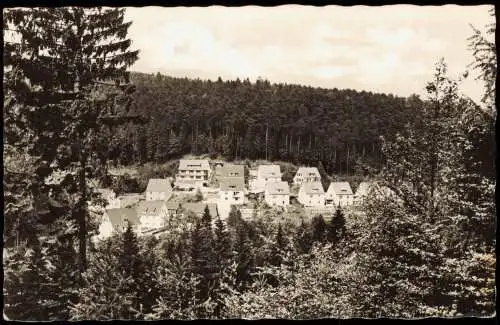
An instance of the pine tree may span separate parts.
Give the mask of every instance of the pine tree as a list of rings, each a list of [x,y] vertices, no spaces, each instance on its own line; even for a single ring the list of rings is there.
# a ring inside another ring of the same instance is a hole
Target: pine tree
[[[207,206],[204,214],[201,220],[197,220],[191,236],[191,257],[193,273],[199,275],[202,280],[199,287],[200,299],[203,300],[208,298],[209,292],[216,276],[217,272],[216,258],[214,248],[214,240],[211,225],[211,217]]]
[[[7,30],[15,35],[6,44],[4,63],[7,69],[4,91],[22,108],[16,111],[10,108],[5,120],[15,127],[7,129],[6,138],[9,144],[20,147],[25,145],[16,134],[21,130],[33,138],[27,140],[34,143],[29,154],[40,157],[40,165],[44,170],[45,176],[54,170],[77,171],[79,177],[72,182],[79,188],[71,200],[77,205],[72,213],[78,219],[80,272],[86,269],[87,220],[88,216],[87,208],[88,192],[86,177],[95,167],[92,152],[100,138],[98,134],[102,126],[98,121],[107,126],[122,120],[109,116],[110,111],[102,112],[106,107],[113,106],[118,102],[113,98],[113,104],[103,105],[110,97],[97,90],[96,85],[112,79],[117,86],[122,81],[128,82],[127,67],[137,60],[138,51],[128,51],[131,43],[126,37],[130,23],[123,23],[124,9],[112,8],[101,8],[61,7],[53,8],[8,9],[4,14],[4,36]],[[42,181],[33,188],[49,193],[50,186],[45,186]],[[130,100],[126,99],[119,104],[130,107]],[[31,60],[25,59],[27,54]]]
[[[122,245],[119,257],[118,267],[118,271],[124,278],[126,282],[120,289],[123,294],[127,294],[134,293],[135,297],[132,302],[132,308],[136,310],[140,310],[141,298],[141,293],[144,289],[143,284],[145,269],[144,262],[141,255],[137,237],[129,221],[127,227],[122,236]],[[131,312],[126,319],[132,319],[134,314]]]
[[[340,206],[338,206],[327,228],[327,240],[334,244],[338,243],[346,234],[345,219],[344,214]]]
[[[235,243],[234,247],[235,251],[235,262],[237,263],[236,274],[236,279],[237,283],[240,288],[244,288],[248,284],[253,265],[253,258],[251,241],[249,240],[247,232],[243,226],[237,227]]]
[[[243,219],[242,218],[241,213],[237,207],[233,205],[232,205],[228,216],[227,221],[228,226],[234,229],[236,229],[243,223]]]
[[[304,254],[309,253],[312,247],[313,243],[311,232],[309,227],[303,220],[300,225],[297,229],[295,236],[295,247],[299,255],[300,254]]]
[[[20,248],[4,260],[4,267],[5,271],[4,278],[4,314],[12,320],[40,321],[49,319],[49,314],[45,302],[48,298],[46,289],[50,282],[47,276],[46,263],[40,246],[36,244],[33,248],[26,250]]]
[[[325,238],[325,234],[327,226],[325,221],[322,215],[318,215],[313,218],[311,223],[312,227],[312,239],[314,242],[318,242],[320,243],[324,242]]]
[[[215,240],[214,250],[218,260],[217,265],[219,265],[219,270],[221,271],[230,263],[232,256],[232,243],[230,235],[225,226],[224,223],[220,217],[217,217],[215,224],[214,234],[215,236],[214,240]]]

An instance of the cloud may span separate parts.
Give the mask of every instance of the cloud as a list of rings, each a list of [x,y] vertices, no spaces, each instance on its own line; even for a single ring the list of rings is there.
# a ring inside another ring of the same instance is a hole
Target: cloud
[[[377,7],[356,6],[352,7],[329,6],[321,7],[287,5],[276,7],[224,7],[214,6],[203,8],[190,7],[168,8],[155,7],[127,8],[126,18],[133,21],[129,35],[133,42],[133,47],[141,49],[140,58],[131,69],[150,73],[159,71],[172,75],[215,79],[219,76],[225,78],[249,78],[253,80],[259,76],[269,79],[274,82],[299,83],[312,86],[346,88],[379,92],[387,92],[404,96],[414,93],[421,93],[431,75],[434,64],[441,56],[446,58],[452,75],[462,71],[473,58],[467,50],[467,38],[471,33],[469,22],[480,28],[491,21],[487,11],[489,6],[461,6],[449,5],[438,7],[401,5]],[[480,98],[480,88],[470,85],[468,89],[472,98]]]

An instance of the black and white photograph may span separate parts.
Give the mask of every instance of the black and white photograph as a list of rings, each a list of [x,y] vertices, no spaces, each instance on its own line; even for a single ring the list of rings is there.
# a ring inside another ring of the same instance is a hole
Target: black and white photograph
[[[398,319],[496,317],[496,177],[495,100],[497,71],[495,6],[491,5],[458,5],[314,6],[291,4],[275,6],[156,6],[118,7],[76,6],[3,8],[3,228],[3,319],[13,321],[108,321],[314,319]]]

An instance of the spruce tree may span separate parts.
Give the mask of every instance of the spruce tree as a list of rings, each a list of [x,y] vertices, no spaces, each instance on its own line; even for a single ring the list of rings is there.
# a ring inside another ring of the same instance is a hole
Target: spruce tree
[[[234,248],[235,248],[235,262],[237,263],[236,274],[236,280],[240,288],[244,288],[248,283],[250,279],[250,274],[252,270],[253,264],[253,258],[251,241],[249,240],[247,232],[243,226],[239,226],[236,232],[236,236]]]
[[[325,234],[327,226],[325,221],[322,215],[318,215],[314,217],[313,218],[311,223],[312,229],[312,240],[315,242],[323,243],[325,238]]]
[[[43,176],[32,190],[50,193],[51,188],[41,180],[57,169],[67,172],[76,170],[78,177],[71,182],[78,188],[68,206],[77,206],[71,213],[78,221],[80,272],[86,269],[87,223],[88,216],[87,207],[88,195],[87,178],[92,171],[97,169],[93,151],[102,137],[97,136],[103,126],[120,123],[124,118],[115,118],[113,108],[117,102],[124,106],[130,106],[130,100],[119,101],[116,97],[110,102],[106,92],[97,89],[98,84],[117,85],[128,82],[127,68],[137,60],[138,51],[129,51],[131,43],[126,37],[130,23],[124,22],[124,9],[106,8],[61,7],[57,8],[15,8],[4,11],[4,37],[8,29],[12,37],[7,40],[4,53],[4,64],[6,68],[4,91],[13,101],[8,104],[6,120],[13,127],[6,130],[6,142],[18,147],[26,146],[26,140],[32,143],[30,154],[40,158],[37,163],[43,170]],[[22,140],[18,135],[20,131],[32,137]],[[18,105],[20,109],[14,110],[11,104]]]
[[[141,294],[144,289],[143,284],[145,269],[144,262],[141,255],[137,237],[129,221],[126,230],[123,232],[121,240],[121,250],[119,256],[118,267],[118,271],[124,278],[126,282],[120,289],[123,294],[127,294],[134,293],[132,308],[136,310],[140,310],[141,298]],[[131,311],[127,319],[132,319],[134,314]]]
[[[326,234],[327,236],[327,240],[333,244],[338,243],[346,234],[345,220],[344,213],[340,206],[338,206],[327,228]]]
[[[297,229],[294,240],[295,242],[295,247],[298,254],[304,254],[309,253],[312,247],[313,243],[311,232],[311,231],[308,225],[303,220],[300,225]]]
[[[214,250],[214,240],[211,225],[211,217],[207,207],[201,220],[197,220],[191,236],[191,257],[193,273],[199,275],[202,280],[199,287],[200,299],[205,300],[208,296],[210,289],[213,284],[217,274],[216,256]]]

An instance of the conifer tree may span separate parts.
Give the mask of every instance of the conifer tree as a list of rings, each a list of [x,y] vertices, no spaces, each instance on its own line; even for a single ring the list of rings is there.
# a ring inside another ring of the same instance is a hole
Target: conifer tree
[[[304,254],[309,253],[312,247],[313,243],[311,232],[309,226],[303,220],[300,225],[297,229],[295,236],[295,247],[299,255],[300,254]]]
[[[244,288],[250,279],[250,274],[252,270],[253,264],[253,258],[251,241],[249,240],[247,232],[243,226],[239,226],[236,232],[236,236],[234,248],[235,250],[235,262],[237,263],[236,274],[236,280],[240,288]]]
[[[13,126],[6,131],[7,142],[18,147],[25,145],[17,134],[21,131],[31,135],[26,140],[34,144],[29,153],[40,158],[37,164],[44,169],[41,180],[57,168],[67,172],[77,170],[78,178],[72,182],[79,190],[71,196],[74,207],[72,213],[78,221],[80,272],[86,269],[87,224],[88,214],[87,208],[88,192],[86,177],[95,168],[93,151],[99,139],[97,135],[102,127],[101,123],[111,125],[120,121],[113,116],[113,110],[104,112],[105,108],[116,104],[114,97],[112,105],[103,105],[110,98],[96,89],[96,85],[113,79],[112,85],[120,85],[121,81],[128,82],[127,68],[137,60],[138,51],[129,51],[131,43],[126,37],[130,23],[124,23],[124,9],[108,8],[61,7],[57,8],[13,8],[4,12],[4,37],[9,31],[11,37],[7,40],[4,53],[4,64],[7,70],[4,90],[21,109],[15,111],[11,105],[7,105],[6,121]],[[46,193],[51,189],[41,181],[33,188]],[[130,100],[119,103],[124,106],[130,106]]]
[[[141,255],[137,237],[130,222],[128,222],[126,230],[122,233],[122,242],[121,250],[119,255],[118,272],[123,275],[126,282],[121,288],[123,293],[135,293],[135,297],[132,301],[132,307],[136,310],[140,310],[141,298],[140,294],[143,290],[143,284],[145,269],[144,262]],[[133,314],[129,313],[129,319],[133,318]]]
[[[338,243],[340,239],[344,237],[346,233],[345,220],[344,214],[340,206],[338,206],[327,228],[327,240],[334,244]]]
[[[214,249],[215,244],[211,226],[211,216],[207,206],[201,220],[197,220],[191,236],[191,257],[193,273],[199,275],[202,280],[199,287],[200,299],[205,299],[208,297],[210,289],[214,282],[217,272],[218,265],[216,265],[216,258]]]
[[[312,240],[315,242],[320,242],[320,243],[324,242],[326,229],[327,227],[326,223],[322,215],[318,215],[314,217],[313,217],[311,225],[312,227]]]

